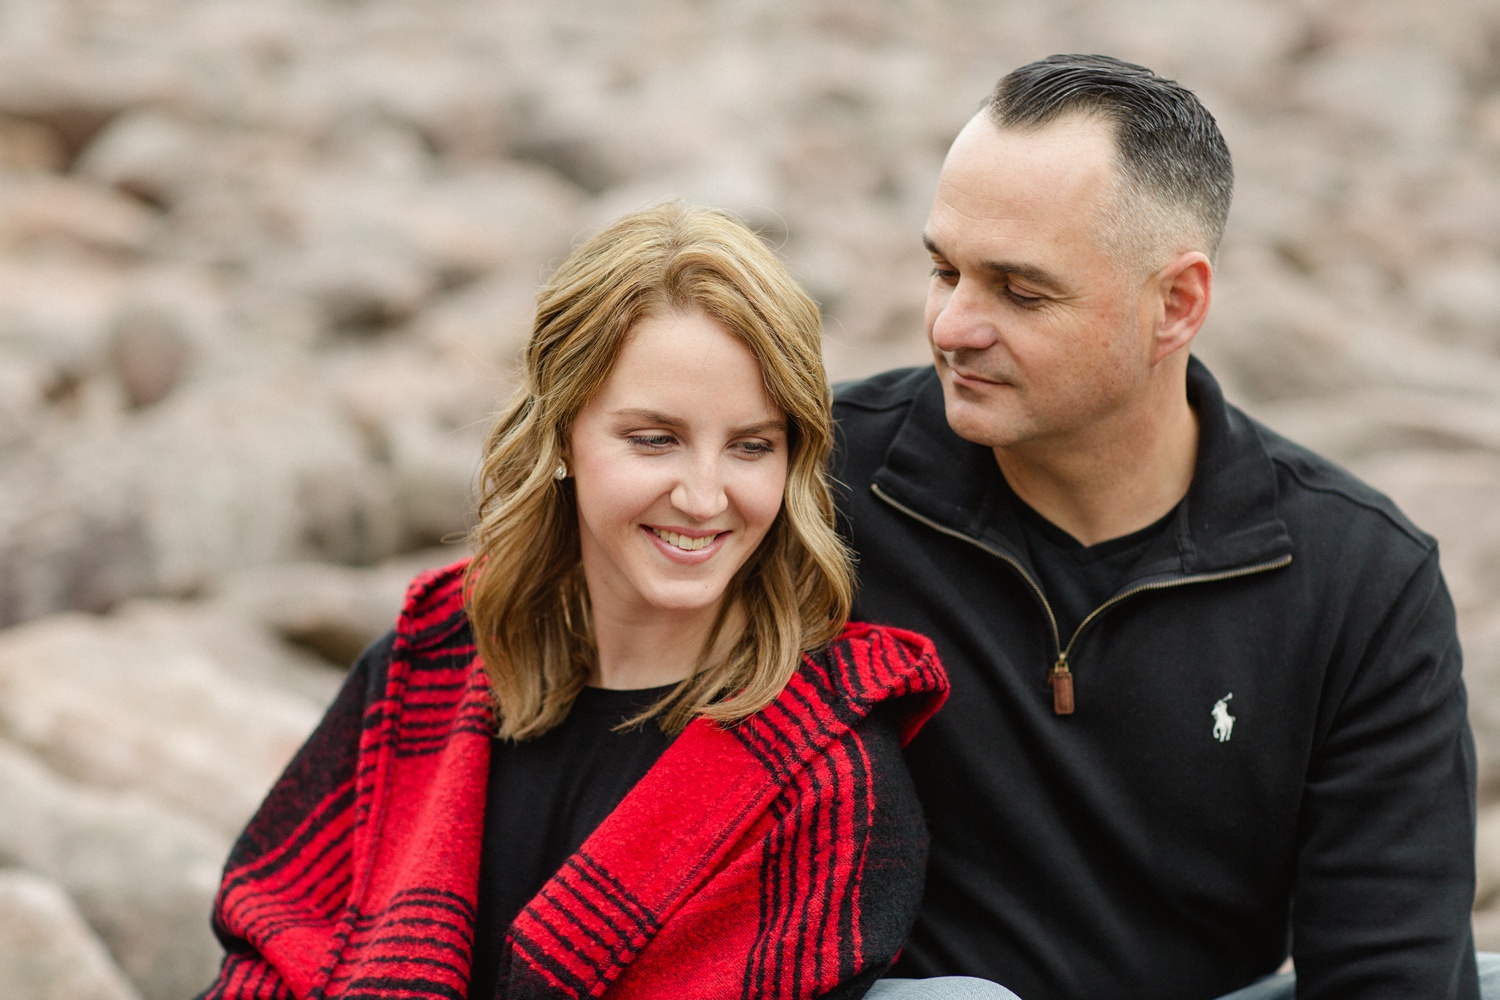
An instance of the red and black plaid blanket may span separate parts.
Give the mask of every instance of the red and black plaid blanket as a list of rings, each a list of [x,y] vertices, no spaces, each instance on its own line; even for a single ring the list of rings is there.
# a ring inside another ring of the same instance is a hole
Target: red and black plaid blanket
[[[793,998],[861,995],[899,950],[920,899],[926,840],[898,749],[942,703],[948,685],[928,640],[906,632],[856,625],[803,664],[778,700],[757,715],[728,729],[700,720],[689,725],[642,780],[524,909],[510,928],[501,997]],[[227,953],[218,978],[203,998],[439,998],[463,1000],[469,975],[491,731],[486,686],[463,609],[461,564],[418,578],[407,597],[386,676],[351,677],[322,723],[282,776],[231,852],[213,921]]]

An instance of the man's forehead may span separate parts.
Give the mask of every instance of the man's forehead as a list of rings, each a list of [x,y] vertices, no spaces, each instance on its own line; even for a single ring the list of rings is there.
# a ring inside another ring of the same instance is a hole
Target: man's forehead
[[[1096,115],[1070,115],[1038,127],[998,127],[983,112],[970,119],[955,139],[944,162],[939,182],[981,178],[987,175],[1007,176],[1028,171],[1043,173],[1055,182],[1113,180],[1118,156],[1114,124]]]
[[[925,235],[941,247],[956,229],[973,236],[988,232],[997,237],[1037,233],[1038,225],[1057,236],[1081,227],[1092,227],[1097,219],[1097,210],[1113,200],[1115,188],[1115,149],[1111,126],[1094,118],[1072,117],[1034,129],[999,129],[981,114],[970,122],[955,141],[941,171]]]

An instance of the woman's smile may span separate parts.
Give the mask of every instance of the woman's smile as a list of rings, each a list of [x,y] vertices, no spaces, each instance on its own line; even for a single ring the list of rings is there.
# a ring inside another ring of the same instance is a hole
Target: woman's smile
[[[714,553],[704,551],[730,532],[724,531],[700,532],[692,532],[686,529],[676,530],[647,525],[643,528],[668,551],[669,557],[676,558],[681,555],[701,555],[704,559],[709,557]]]

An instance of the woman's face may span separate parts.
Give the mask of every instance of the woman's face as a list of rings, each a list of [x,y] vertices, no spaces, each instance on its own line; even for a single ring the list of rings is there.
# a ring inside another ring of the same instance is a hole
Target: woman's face
[[[643,616],[714,614],[733,576],[755,551],[780,510],[788,467],[786,418],[767,393],[756,358],[740,339],[700,311],[645,317],[636,324],[604,385],[576,417],[568,447],[568,463],[575,479],[583,567],[595,616],[640,622]]]

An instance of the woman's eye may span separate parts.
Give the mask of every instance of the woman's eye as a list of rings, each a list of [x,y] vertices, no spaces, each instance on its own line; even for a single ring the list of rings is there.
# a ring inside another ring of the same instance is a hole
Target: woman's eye
[[[649,450],[658,450],[666,448],[675,443],[675,439],[670,435],[662,434],[643,434],[641,435],[630,435],[626,439],[631,445]]]
[[[744,454],[757,457],[774,453],[775,447],[772,443],[764,441],[742,441],[735,446]]]

